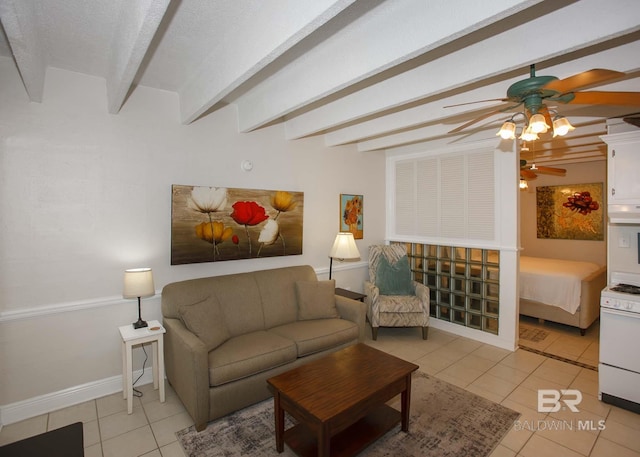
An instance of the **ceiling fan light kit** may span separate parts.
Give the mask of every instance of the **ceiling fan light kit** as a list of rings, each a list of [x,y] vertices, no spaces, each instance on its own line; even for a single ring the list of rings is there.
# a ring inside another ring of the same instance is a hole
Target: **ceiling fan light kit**
[[[519,138],[525,141],[531,141],[539,139],[538,133],[546,133],[550,127],[547,123],[544,114],[536,113],[530,117]],[[552,122],[553,132],[553,137],[566,135],[570,131],[575,130],[566,117],[556,114]],[[517,113],[504,123],[496,135],[506,140],[515,139],[516,125],[514,121],[515,116],[521,114],[527,119],[526,115],[523,111],[522,113]],[[555,111],[549,110],[550,113]]]
[[[535,76],[535,65],[531,64],[529,78],[515,82],[509,87],[505,98],[485,100],[454,105],[448,107],[464,105],[475,103],[500,100],[504,103],[495,110],[484,114],[448,132],[457,133],[482,120],[494,115],[508,112],[522,106],[522,111],[513,114],[502,126],[497,135],[506,140],[516,138],[514,118],[521,114],[524,118],[525,124],[520,138],[529,141],[537,139],[537,134],[547,132],[552,124],[554,137],[563,136],[574,129],[567,119],[548,107],[546,103],[601,105],[640,106],[640,92],[609,92],[597,91],[579,92],[585,88],[625,77],[626,73],[605,69],[593,69],[562,79],[552,76]]]

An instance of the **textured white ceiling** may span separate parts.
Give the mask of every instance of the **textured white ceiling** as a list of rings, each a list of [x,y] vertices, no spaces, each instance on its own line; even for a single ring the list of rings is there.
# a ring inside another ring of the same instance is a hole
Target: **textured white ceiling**
[[[600,90],[640,91],[640,3],[636,0],[492,0],[484,3],[465,0],[301,0],[290,2],[279,0],[0,0],[0,56],[13,56],[32,102],[41,100],[47,66],[106,78],[110,112],[117,113],[130,91],[141,85],[179,93],[183,123],[193,122],[225,103],[237,104],[241,131],[248,131],[275,122],[284,122],[287,139],[323,134],[328,146],[355,142],[361,151],[397,148],[409,144],[439,145],[491,136],[507,114],[491,116],[459,135],[447,134],[455,127],[490,110],[498,101],[444,108],[448,105],[504,97],[509,84],[528,77],[530,64],[535,63],[538,75],[555,75],[561,79],[592,68],[608,68],[628,73],[627,77],[596,88]],[[540,149],[555,147],[557,160],[576,160],[602,156],[605,147],[596,137],[604,132],[604,119],[639,112],[640,106],[595,106],[559,105],[558,110],[583,127],[564,139],[540,142]]]

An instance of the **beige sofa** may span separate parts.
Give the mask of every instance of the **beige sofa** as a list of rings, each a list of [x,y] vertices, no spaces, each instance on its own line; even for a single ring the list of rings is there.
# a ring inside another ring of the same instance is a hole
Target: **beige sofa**
[[[166,285],[162,292],[163,321],[166,331],[164,343],[165,365],[167,378],[194,420],[197,430],[205,429],[207,422],[267,398],[271,395],[266,382],[268,378],[324,355],[364,340],[366,308],[364,303],[335,295],[335,281],[318,281],[314,269],[308,265],[282,268],[181,281]]]

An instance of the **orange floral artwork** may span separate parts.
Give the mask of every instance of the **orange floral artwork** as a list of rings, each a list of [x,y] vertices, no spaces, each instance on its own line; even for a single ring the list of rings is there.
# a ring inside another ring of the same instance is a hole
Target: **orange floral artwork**
[[[363,239],[363,195],[340,194],[340,226],[339,231],[344,232],[351,232],[354,236],[355,239]]]

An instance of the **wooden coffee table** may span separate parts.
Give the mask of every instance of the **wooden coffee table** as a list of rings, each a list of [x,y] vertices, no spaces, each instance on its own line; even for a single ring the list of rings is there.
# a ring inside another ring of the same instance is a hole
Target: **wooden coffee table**
[[[278,452],[284,452],[284,441],[297,454],[303,456],[349,456],[357,454],[400,422],[402,431],[408,432],[411,383],[411,376],[418,366],[363,344],[357,344],[274,377],[267,380],[274,397],[274,404],[276,435],[276,448]],[[401,412],[384,404],[401,393]],[[298,424],[284,431],[284,411],[291,415]]]

